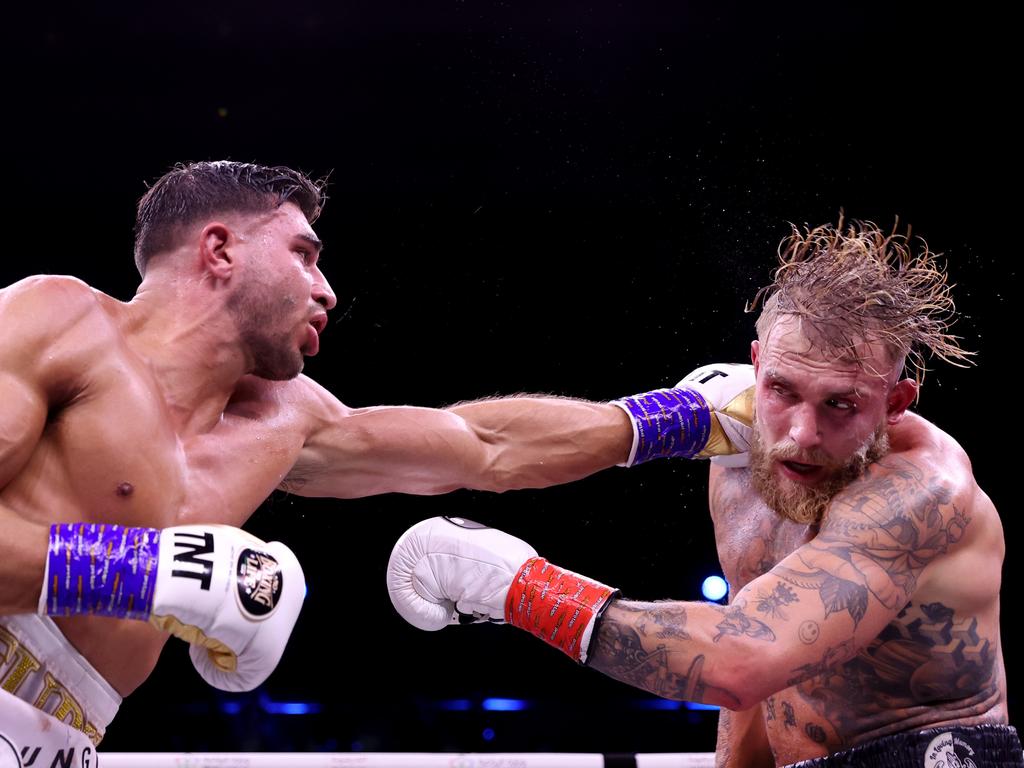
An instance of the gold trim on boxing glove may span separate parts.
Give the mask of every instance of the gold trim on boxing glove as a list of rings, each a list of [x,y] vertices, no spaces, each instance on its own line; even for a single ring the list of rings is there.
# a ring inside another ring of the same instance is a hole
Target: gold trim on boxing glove
[[[751,386],[736,396],[724,407],[712,412],[710,436],[703,450],[698,454],[696,458],[707,458],[735,454],[740,452],[725,433],[718,418],[718,411],[749,427],[753,425],[756,386]]]
[[[183,623],[172,615],[159,616],[154,614],[149,618],[149,623],[161,630],[180,638],[193,645],[199,645],[205,647],[212,662],[220,669],[226,672],[235,672],[237,668],[237,655],[224,643],[208,636],[197,627]]]

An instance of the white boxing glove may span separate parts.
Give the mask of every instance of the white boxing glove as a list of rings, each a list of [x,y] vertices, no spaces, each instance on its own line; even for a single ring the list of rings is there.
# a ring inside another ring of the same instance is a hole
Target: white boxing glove
[[[303,571],[292,551],[280,542],[265,543],[242,530],[225,525],[185,525],[162,530],[85,523],[52,525],[45,581],[39,611],[53,615],[91,614],[149,621],[157,627],[189,642],[192,662],[206,682],[224,691],[248,691],[260,685],[276,667],[298,616],[306,591]]]
[[[197,670],[206,682],[221,690],[246,691],[257,687],[271,674],[280,659],[301,608],[306,589],[303,571],[291,549],[279,542],[266,543],[244,531],[229,526],[197,525],[169,528],[162,531],[159,563],[151,622],[191,643],[190,656]]]
[[[402,535],[392,551],[387,570],[388,591],[395,609],[406,621],[423,630],[437,630],[453,624],[481,621],[504,622],[523,628],[580,662],[586,663],[588,648],[599,617],[618,590],[548,563],[527,543],[509,534],[460,518],[436,517],[416,524]]]
[[[660,389],[612,401],[629,416],[633,430],[633,443],[625,466],[631,466],[659,458],[708,458],[730,467],[745,466],[749,463],[749,452],[754,414],[755,379],[752,365],[728,364],[702,366],[688,375],[673,388]]]
[[[699,392],[712,408],[712,432],[707,444],[697,457],[704,458],[728,467],[740,467],[749,465],[749,454],[752,437],[754,413],[755,378],[753,364],[711,364],[697,369],[686,376],[678,383],[676,387],[688,387]]]
[[[506,597],[512,581],[522,564],[538,554],[530,545],[504,532],[460,518],[435,517],[418,523],[404,533],[394,546],[387,569],[387,584],[392,603],[399,614],[417,628],[430,631],[473,620],[504,622]]]

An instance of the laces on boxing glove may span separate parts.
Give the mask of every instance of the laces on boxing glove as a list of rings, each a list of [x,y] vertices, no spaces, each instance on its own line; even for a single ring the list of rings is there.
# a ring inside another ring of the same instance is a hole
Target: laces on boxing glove
[[[477,612],[467,613],[455,609],[452,624],[465,625],[486,623],[497,624],[504,624],[507,622],[502,619],[496,619],[486,614]]]

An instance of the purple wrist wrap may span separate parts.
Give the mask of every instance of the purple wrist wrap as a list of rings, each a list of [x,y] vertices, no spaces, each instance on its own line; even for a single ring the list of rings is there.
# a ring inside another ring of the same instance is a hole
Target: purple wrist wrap
[[[618,400],[628,410],[637,428],[638,440],[636,454],[632,464],[636,465],[653,459],[669,457],[691,458],[700,452],[706,445],[711,432],[711,410],[702,396],[693,390],[682,388],[671,388],[658,390]]]
[[[147,620],[151,611],[157,570],[160,531],[155,529],[114,525],[77,523],[52,525],[50,531],[47,581],[46,614],[63,616],[85,614]]]

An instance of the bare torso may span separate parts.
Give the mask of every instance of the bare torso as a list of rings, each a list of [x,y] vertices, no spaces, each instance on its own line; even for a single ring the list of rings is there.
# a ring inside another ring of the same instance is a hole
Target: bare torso
[[[185,426],[167,402],[143,351],[135,349],[123,328],[124,305],[96,293],[97,309],[84,314],[47,352],[65,369],[61,375],[62,391],[51,393],[47,421],[41,437],[21,469],[0,492],[0,504],[28,519],[47,526],[55,522],[105,522],[157,528],[197,521],[241,525],[286,476],[303,447],[303,425],[291,402],[303,380],[275,384],[250,377],[244,379],[216,425],[198,432]],[[57,618],[64,635],[123,696],[131,692],[150,674],[167,636],[146,623],[94,617]]]
[[[893,457],[939,456],[956,492],[953,503],[968,521],[956,551],[936,561],[923,570],[912,599],[878,637],[852,659],[771,696],[761,704],[765,730],[778,766],[820,756],[893,732],[944,725],[1007,722],[1005,683],[999,635],[999,593],[1003,546],[1001,525],[992,503],[974,482],[966,456],[954,441],[925,420],[909,414],[893,435]],[[710,497],[720,561],[734,593],[817,535],[817,529],[784,520],[767,508],[751,488],[748,470],[712,468]],[[913,526],[901,525],[898,496],[887,509],[892,518],[879,524],[895,534],[912,532]],[[822,618],[829,609],[822,605]]]

